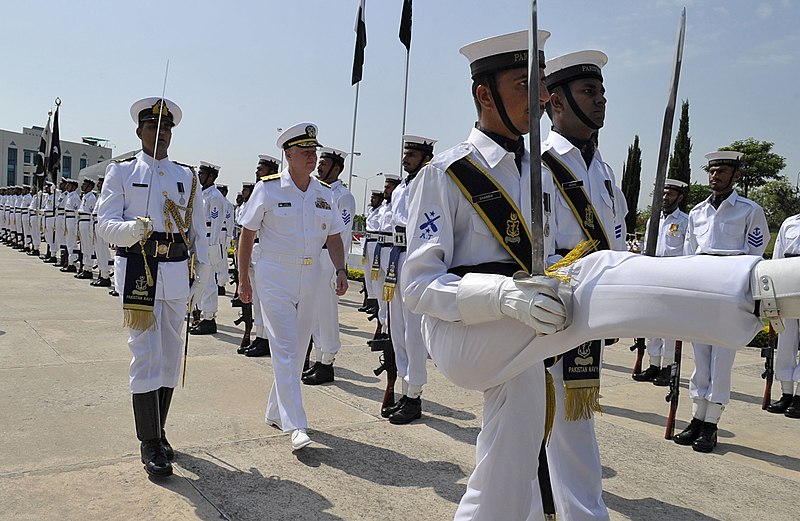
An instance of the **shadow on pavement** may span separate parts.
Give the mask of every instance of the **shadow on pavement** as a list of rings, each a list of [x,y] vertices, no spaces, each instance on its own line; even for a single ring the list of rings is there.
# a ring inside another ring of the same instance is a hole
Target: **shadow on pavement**
[[[413,487],[432,488],[442,499],[458,504],[467,487],[456,482],[466,476],[458,465],[444,461],[422,461],[388,449],[317,431],[314,435],[314,440],[328,447],[310,447],[297,453],[298,460],[307,466],[316,467],[325,464],[353,476],[388,487]]]
[[[766,462],[778,467],[797,472],[800,472],[800,458],[784,454],[778,454],[726,442],[718,444],[713,452],[721,454],[734,453],[749,458]]]
[[[634,520],[659,520],[664,519],[686,521],[722,521],[692,509],[671,504],[652,498],[630,499],[604,491],[603,496],[608,508]]]
[[[340,517],[324,512],[334,506],[329,500],[313,490],[299,483],[282,479],[277,476],[263,476],[258,469],[240,470],[207,453],[208,459],[184,453],[176,453],[176,463],[181,471],[186,470],[197,477],[175,475],[171,480],[153,481],[178,494],[182,492],[178,479],[185,479],[212,507],[195,505],[197,516],[204,521],[216,521],[223,519],[242,521],[255,521],[284,519],[318,521],[343,521]],[[197,497],[193,495],[185,498],[191,502]],[[209,515],[212,509],[217,510]]]
[[[419,422],[458,441],[474,446],[478,435],[480,431],[480,427],[463,427],[436,417],[425,414],[425,410],[423,406],[423,415]]]

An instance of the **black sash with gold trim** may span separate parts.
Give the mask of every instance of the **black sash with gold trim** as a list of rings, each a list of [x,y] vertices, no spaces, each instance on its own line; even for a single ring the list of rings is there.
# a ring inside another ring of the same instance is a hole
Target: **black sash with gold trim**
[[[482,219],[497,240],[521,269],[530,274],[531,268],[531,235],[519,209],[502,187],[484,170],[468,157],[464,157],[451,164],[447,172]]]
[[[565,418],[569,421],[591,418],[593,412],[601,412],[599,401],[601,340],[594,340],[574,348],[563,354],[563,378],[565,389]],[[587,238],[594,242],[596,250],[610,250],[609,239],[585,190],[582,183],[569,168],[549,151],[542,153],[542,160],[551,172],[556,185],[569,206]],[[549,360],[544,363],[549,367],[552,363],[548,365]]]

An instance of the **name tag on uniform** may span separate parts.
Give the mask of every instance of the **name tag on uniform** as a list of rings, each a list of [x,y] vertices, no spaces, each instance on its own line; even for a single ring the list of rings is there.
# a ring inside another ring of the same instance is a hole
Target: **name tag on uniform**
[[[185,191],[184,186],[182,182],[177,182],[177,186],[179,193],[183,194]]]
[[[487,192],[487,193],[476,195],[472,197],[472,203],[480,203],[498,199],[502,197],[502,196],[499,190],[497,191]]]
[[[562,184],[562,186],[564,190],[576,189],[584,186],[582,185],[584,184],[582,180],[576,180],[574,181],[567,182]]]
[[[282,202],[278,203],[278,205],[279,208],[290,207],[292,206],[292,203],[290,202]]]
[[[142,188],[148,187],[148,184],[144,183],[132,183],[132,186],[135,187],[144,187]]]

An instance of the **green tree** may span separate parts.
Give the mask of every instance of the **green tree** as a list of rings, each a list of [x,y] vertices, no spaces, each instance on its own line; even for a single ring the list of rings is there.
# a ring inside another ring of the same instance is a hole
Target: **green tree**
[[[670,159],[667,177],[685,182],[687,185],[691,184],[691,177],[690,156],[692,148],[691,139],[689,135],[689,104],[688,100],[684,100],[682,104],[681,115],[679,123],[679,128],[676,136],[672,155]],[[681,211],[687,211],[687,198],[685,198],[680,205]]]
[[[783,176],[777,180],[770,181],[757,189],[753,189],[752,199],[764,209],[770,229],[777,230],[786,218],[796,214],[800,211],[800,196],[797,189]]]
[[[691,210],[695,206],[706,199],[707,199],[711,192],[709,188],[706,184],[695,183],[691,183],[687,194],[683,201],[686,203],[687,212]]]
[[[628,208],[628,213],[625,218],[627,231],[632,232],[636,229],[637,211],[638,201],[641,183],[641,168],[642,164],[641,153],[639,146],[639,136],[635,135],[634,143],[629,147],[626,163],[623,166],[622,189]]]
[[[758,141],[751,137],[744,140],[737,140],[720,150],[731,150],[743,153],[741,169],[742,175],[739,184],[742,188],[742,196],[748,197],[749,190],[761,187],[770,181],[779,180],[781,171],[786,165],[785,158],[771,151],[775,143],[764,141]]]
[[[366,216],[363,214],[356,214],[353,218],[353,224],[354,222],[353,231],[361,231],[365,230],[366,222]]]

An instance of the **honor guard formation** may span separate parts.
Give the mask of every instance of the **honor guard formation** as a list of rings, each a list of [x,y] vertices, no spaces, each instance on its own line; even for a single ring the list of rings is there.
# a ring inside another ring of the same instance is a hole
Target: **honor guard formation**
[[[707,154],[709,197],[684,214],[679,207],[689,192],[685,181],[665,179],[655,257],[629,252],[625,219],[628,209],[616,175],[599,151],[598,136],[607,114],[603,71],[610,57],[598,50],[579,50],[546,60],[543,48],[551,33],[537,31],[538,56],[528,56],[528,30],[491,37],[461,47],[478,119],[461,143],[438,147],[436,138],[402,135],[401,175],[383,172],[384,188],[370,193],[360,251],[364,264],[362,313],[377,325],[368,346],[379,354],[376,375],[386,374],[385,392],[374,412],[395,426],[421,419],[429,359],[456,386],[483,393],[483,421],[477,438],[475,464],[455,514],[455,520],[546,519],[609,520],[602,494],[602,469],[594,419],[600,408],[603,351],[620,337],[645,339],[649,365],[633,374],[633,380],[671,387],[679,378],[680,345],[691,342],[696,367],[688,383],[693,412],[688,427],[671,439],[700,453],[714,451],[721,416],[730,399],[733,358],[768,322],[778,334],[775,370],[782,396],[766,410],[800,419],[800,368],[798,364],[798,319],[800,315],[800,214],[789,218],[780,226],[772,260],[762,259],[771,235],[762,207],[736,192],[743,158],[740,152],[716,151]],[[119,297],[131,355],[129,381],[135,430],[145,471],[153,477],[171,476],[174,451],[167,437],[167,418],[190,335],[217,335],[219,310],[231,284],[230,304],[240,310],[241,341],[237,352],[248,357],[270,357],[274,377],[264,414],[265,423],[286,433],[292,452],[312,444],[301,386],[336,385],[336,356],[340,349],[339,299],[349,288],[347,259],[353,242],[357,200],[340,178],[349,153],[322,144],[325,131],[307,120],[283,129],[276,143],[282,158],[258,154],[254,176],[229,203],[227,186],[218,182],[223,167],[203,160],[192,166],[173,161],[167,152],[184,114],[176,103],[160,96],[138,100],[129,110],[142,151],[111,163],[98,179],[60,179],[58,185],[3,187],[0,191],[2,242]],[[541,186],[544,273],[534,273],[531,155],[523,136],[529,132],[528,59],[538,64],[540,114],[546,113],[552,129],[541,141]]]

